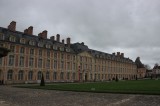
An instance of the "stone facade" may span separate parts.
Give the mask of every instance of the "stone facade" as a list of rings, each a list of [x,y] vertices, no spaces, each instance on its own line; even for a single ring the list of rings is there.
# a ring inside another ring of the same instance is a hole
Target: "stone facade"
[[[33,34],[33,28],[32,26],[22,32],[16,31],[16,22],[11,22],[8,28],[4,28],[0,27],[0,45],[7,48],[11,51],[8,56],[4,57],[0,60],[0,80],[4,80],[5,83],[38,83],[41,78],[42,72],[46,82],[63,82],[86,81],[99,81],[114,80],[117,76],[119,80],[120,79],[129,79],[127,80],[135,79],[137,75],[137,65],[130,59],[124,57],[124,53],[117,52],[117,53],[110,54],[90,49],[83,43],[70,43],[71,38],[67,38],[65,44],[64,39],[60,42],[60,35],[58,34],[55,36],[57,37],[51,36],[49,40],[47,37],[47,31],[45,30],[37,36]]]

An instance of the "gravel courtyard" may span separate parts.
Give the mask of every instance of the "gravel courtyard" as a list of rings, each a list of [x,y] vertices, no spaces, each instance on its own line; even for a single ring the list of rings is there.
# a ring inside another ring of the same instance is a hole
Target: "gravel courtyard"
[[[160,96],[152,95],[138,95],[122,94],[118,94],[100,93],[96,93],[76,92],[65,91],[45,90],[30,89],[22,88],[17,88],[9,86],[0,86],[0,106],[160,106]]]

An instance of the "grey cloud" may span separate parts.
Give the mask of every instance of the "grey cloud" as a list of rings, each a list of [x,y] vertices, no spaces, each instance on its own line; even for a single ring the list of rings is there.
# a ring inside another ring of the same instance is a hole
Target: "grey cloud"
[[[79,42],[83,41],[91,48],[101,50],[110,53],[120,51],[125,53],[127,58],[128,57],[134,60],[139,55],[145,64],[149,64],[153,65],[154,63],[159,62],[160,63],[158,56],[160,47],[159,39],[160,29],[159,31],[160,23],[160,0],[100,0],[102,1],[94,0],[40,0],[16,0],[16,2],[12,0],[0,0],[0,13],[1,23],[2,27],[7,27],[10,21],[14,20],[17,21],[17,30],[22,31],[26,28],[31,25],[34,27],[34,34],[36,35],[43,30],[48,30],[49,36],[54,35],[58,33],[62,35],[62,38],[71,37],[73,42]]]

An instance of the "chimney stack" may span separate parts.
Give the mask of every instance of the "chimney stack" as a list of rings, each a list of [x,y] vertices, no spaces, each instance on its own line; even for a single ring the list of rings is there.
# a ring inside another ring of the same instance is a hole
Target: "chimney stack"
[[[117,56],[120,56],[120,52],[117,52]]]
[[[53,41],[56,39],[54,38],[56,37],[52,36],[49,38]]]
[[[115,53],[112,53],[112,55],[115,55]]]
[[[70,45],[70,38],[68,37],[67,40],[67,44],[69,48]]]
[[[57,42],[60,42],[60,35],[58,34],[56,35],[57,39]]]
[[[124,53],[121,53],[121,57],[124,57]]]
[[[24,32],[26,34],[28,34],[28,29],[25,29]]]
[[[44,39],[47,39],[47,30],[44,30],[41,35],[43,36],[40,36]]]
[[[47,31],[45,29],[43,32],[38,34],[38,36],[44,39],[47,39]]]
[[[62,41],[63,45],[64,43],[64,38]]]
[[[8,29],[12,31],[16,31],[16,22],[14,21],[12,21],[8,27]]]
[[[28,32],[27,30],[28,33],[26,34],[31,35],[33,35],[33,26],[29,26],[31,27],[28,27]]]

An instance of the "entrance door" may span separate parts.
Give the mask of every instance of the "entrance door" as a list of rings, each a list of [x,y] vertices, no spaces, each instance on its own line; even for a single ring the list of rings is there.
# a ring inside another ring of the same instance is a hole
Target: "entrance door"
[[[89,80],[87,78],[87,73],[85,73],[85,81]]]

